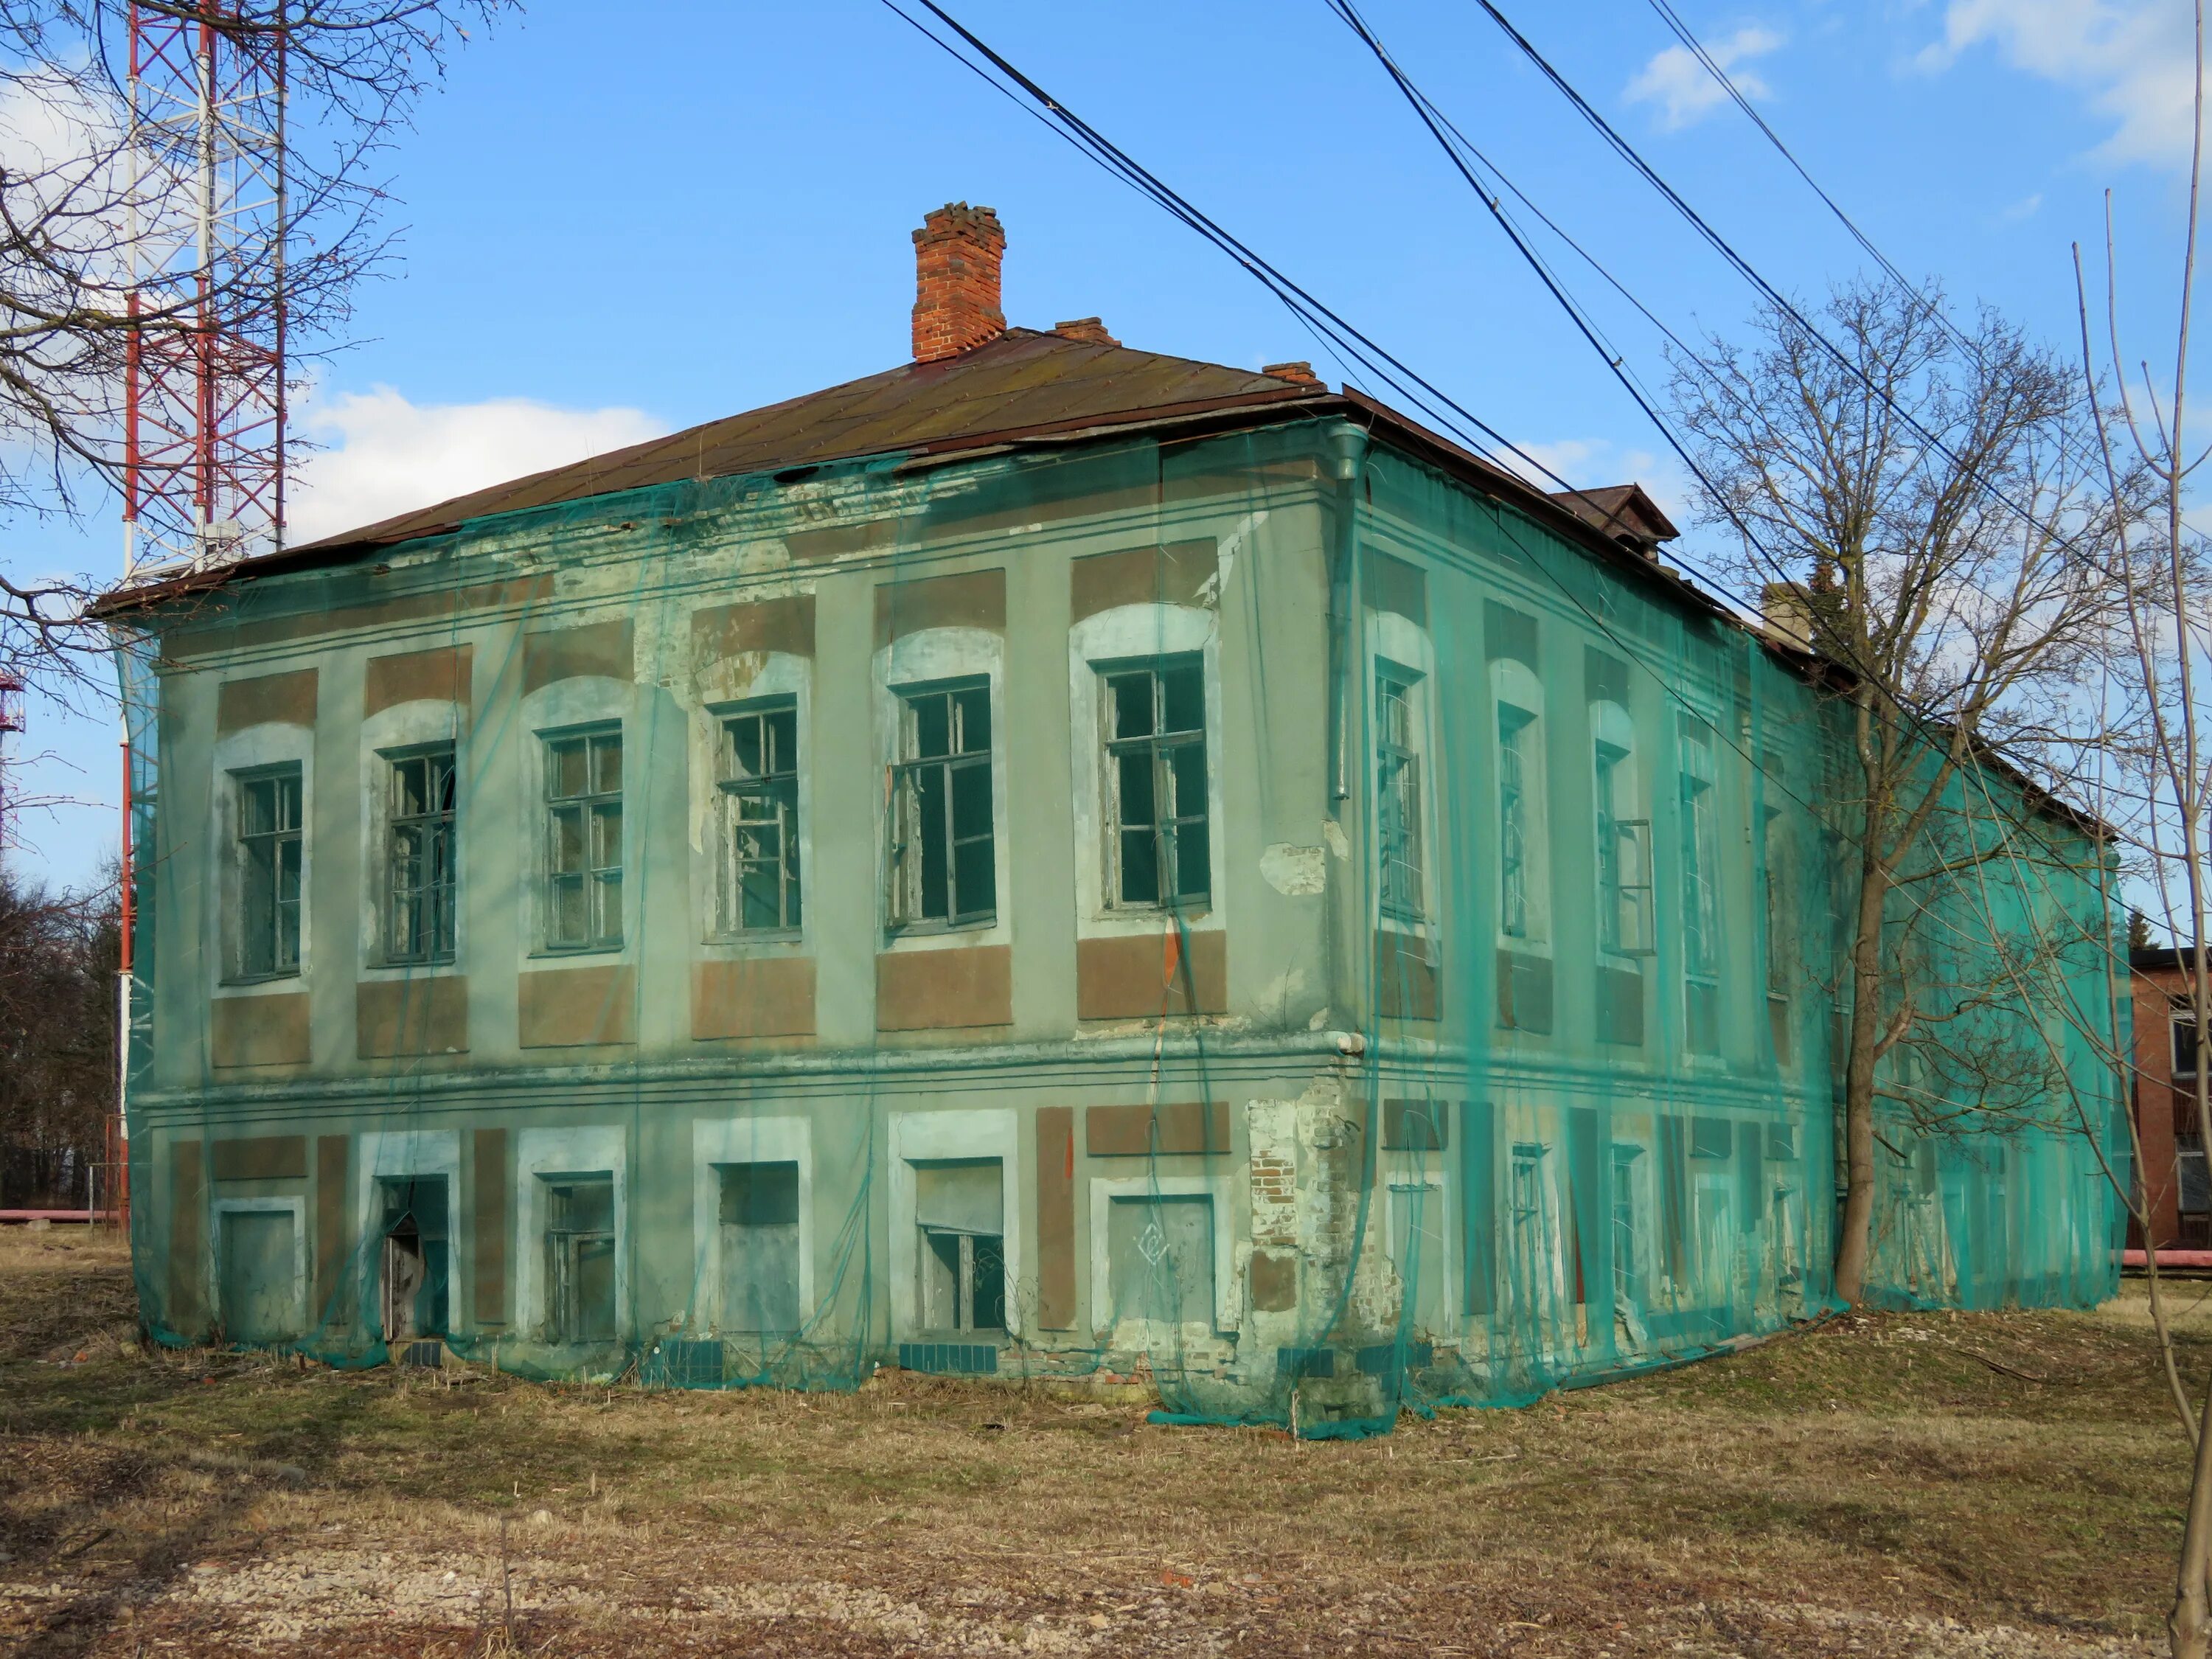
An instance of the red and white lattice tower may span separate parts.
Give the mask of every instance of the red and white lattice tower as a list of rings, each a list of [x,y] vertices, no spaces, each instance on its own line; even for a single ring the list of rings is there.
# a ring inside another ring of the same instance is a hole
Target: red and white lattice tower
[[[125,411],[125,574],[172,574],[222,564],[281,544],[285,486],[285,34],[282,2],[206,0],[175,9],[129,6],[132,282],[130,307],[142,325],[130,335]]]
[[[3,859],[9,843],[8,822],[9,807],[7,746],[10,738],[26,729],[23,704],[23,684],[21,678],[4,668],[0,668],[0,859]]]

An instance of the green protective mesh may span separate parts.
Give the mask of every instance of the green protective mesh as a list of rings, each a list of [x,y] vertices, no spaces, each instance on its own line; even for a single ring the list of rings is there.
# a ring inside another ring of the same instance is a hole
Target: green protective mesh
[[[882,1366],[1152,1386],[1172,1420],[1293,1423],[1304,1435],[1370,1433],[1407,1407],[1502,1403],[1705,1353],[1832,1307],[1844,957],[1856,842],[1844,710],[1751,632],[1717,619],[1660,568],[1341,422],[1300,419],[1254,431],[718,477],[501,516],[333,568],[294,569],[170,603],[121,653],[136,777],[137,975],[130,1086],[134,1246],[145,1319],[163,1341],[281,1345],[343,1366],[444,1349],[509,1371],[693,1387],[852,1388]],[[1873,1280],[1877,1297],[1929,1305],[2086,1304],[2113,1289],[2122,1181],[2108,884],[2089,826],[2029,804],[2008,777],[1975,772],[1954,785],[1890,921],[1920,1036],[1884,1059]]]

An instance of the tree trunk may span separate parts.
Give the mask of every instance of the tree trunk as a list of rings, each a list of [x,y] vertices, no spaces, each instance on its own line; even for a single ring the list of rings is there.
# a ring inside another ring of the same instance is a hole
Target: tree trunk
[[[1854,995],[1848,1031],[1844,1095],[1845,1194],[1836,1257],[1835,1293],[1841,1301],[1855,1306],[1863,1297],[1869,1252],[1875,1182],[1874,1125],[1875,1079],[1882,1015],[1881,980],[1884,916],[1890,872],[1876,849],[1877,832],[1869,811],[1850,959]]]
[[[2198,1419],[2206,1429],[2198,1435],[2177,1578],[2176,1600],[2167,1619],[2172,1659],[2206,1659],[2212,1651],[2212,1607],[2208,1607],[2207,1571],[2212,1565],[2212,1387],[2208,1387],[2205,1413]]]

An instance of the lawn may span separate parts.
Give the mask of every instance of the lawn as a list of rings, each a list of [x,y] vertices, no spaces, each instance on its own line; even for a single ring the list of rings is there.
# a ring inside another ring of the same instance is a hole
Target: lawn
[[[40,1655],[935,1655],[1225,1654],[2051,1656],[2156,1652],[2187,1463],[2137,1292],[2094,1314],[1920,1315],[1844,1319],[1698,1366],[1509,1412],[1449,1412],[1370,1443],[1297,1443],[1274,1431],[1152,1428],[1136,1406],[884,1373],[854,1396],[677,1393],[535,1385],[478,1373],[336,1372],[256,1356],[139,1350],[126,1261],[114,1243],[63,1230],[0,1236],[0,1650]],[[2196,1388],[2212,1363],[2212,1301],[2186,1285],[2184,1365]]]

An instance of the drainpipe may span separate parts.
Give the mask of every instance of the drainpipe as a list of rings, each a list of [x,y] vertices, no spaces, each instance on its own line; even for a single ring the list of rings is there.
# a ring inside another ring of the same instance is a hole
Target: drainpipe
[[[1328,764],[1331,811],[1340,813],[1352,793],[1348,750],[1358,687],[1351,671],[1361,656],[1358,623],[1363,601],[1357,549],[1357,510],[1359,483],[1369,445],[1367,430],[1348,421],[1337,423],[1328,434],[1334,506],[1330,564],[1328,659]]]

